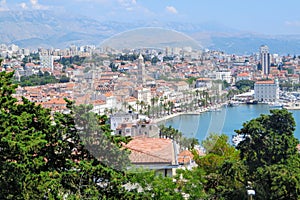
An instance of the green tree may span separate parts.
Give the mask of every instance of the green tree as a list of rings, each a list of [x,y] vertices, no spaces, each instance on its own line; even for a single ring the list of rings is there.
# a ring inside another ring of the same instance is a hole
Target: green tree
[[[242,129],[236,131],[238,134],[243,135],[245,139],[237,146],[241,153],[240,155],[244,162],[247,168],[246,178],[253,183],[253,186],[256,192],[256,199],[299,199],[300,184],[299,171],[300,161],[296,146],[300,142],[294,137],[293,133],[295,130],[295,122],[292,114],[285,109],[280,110],[271,110],[271,115],[263,115],[244,124]]]
[[[251,80],[241,80],[237,82],[236,82],[235,86],[239,89],[238,90],[242,91],[246,91],[248,89],[254,89],[254,84],[255,82]]]
[[[206,151],[206,156],[200,156],[194,152],[194,158],[200,169],[203,169],[206,175],[205,177],[206,181],[204,188],[209,198],[207,199],[245,199],[246,197],[245,181],[244,176],[245,168],[243,164],[239,158],[239,152],[232,146],[228,142],[228,136],[211,133],[202,143],[202,145]]]
[[[190,170],[178,169],[176,172],[176,176],[173,178],[176,180],[177,186],[178,191],[182,193],[183,195],[189,199],[203,199],[207,197],[208,197],[205,192],[204,189],[205,183],[206,185],[205,173],[203,169],[196,167]]]
[[[183,199],[182,193],[178,192],[178,187],[179,187],[172,177],[164,177],[160,174],[156,174],[154,171],[150,170],[138,170],[136,169],[130,173],[131,179],[131,185],[136,191],[140,191],[133,194],[130,198],[127,199],[140,199],[144,200],[161,199],[179,200]]]
[[[73,107],[72,102],[67,101],[67,106],[70,110],[70,113],[57,113],[51,114],[50,110],[38,106],[24,98],[19,103],[12,95],[17,86],[12,84],[13,73],[0,72],[0,150],[0,199],[110,199],[126,199],[127,190],[123,187],[123,183],[128,181],[126,176],[125,171],[114,169],[110,164],[127,164],[128,160],[126,156],[127,152],[119,148],[122,142],[128,142],[128,138],[123,138],[119,136],[115,137],[111,135],[106,123],[107,118],[88,112],[91,106],[87,106]],[[82,141],[82,134],[86,135],[87,141]],[[105,155],[109,148],[111,154]],[[100,140],[105,136],[106,140]],[[87,111],[82,114],[82,110]]]
[[[245,160],[246,164],[249,168],[250,172],[255,171],[257,167],[261,167],[278,163],[283,162],[289,158],[297,153],[296,147],[299,142],[294,136],[293,132],[295,131],[295,122],[292,114],[285,109],[279,110],[280,109],[270,110],[271,114],[269,115],[263,115],[244,124],[242,129],[235,131],[239,134],[244,136],[245,140],[239,143],[238,148],[241,152],[241,158]]]
[[[195,83],[197,78],[193,77],[191,77],[187,79],[187,83],[188,83],[190,87],[194,88],[195,87]]]

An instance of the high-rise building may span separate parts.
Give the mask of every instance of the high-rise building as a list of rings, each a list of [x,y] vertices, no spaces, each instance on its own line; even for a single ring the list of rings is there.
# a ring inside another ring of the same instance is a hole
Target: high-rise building
[[[138,86],[143,86],[145,83],[145,68],[144,59],[142,55],[140,54],[138,58],[138,69],[137,82]]]
[[[50,68],[53,72],[54,66],[53,64],[54,60],[52,55],[51,55],[41,55],[40,57],[41,67],[44,68]]]
[[[263,44],[260,48],[260,59],[262,70],[264,75],[268,75],[270,71],[270,57],[269,50],[268,46],[264,45]]]

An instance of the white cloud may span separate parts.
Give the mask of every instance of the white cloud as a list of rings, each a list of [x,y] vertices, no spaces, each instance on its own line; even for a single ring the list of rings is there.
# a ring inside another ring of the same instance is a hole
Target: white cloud
[[[286,21],[285,24],[287,26],[295,27],[299,27],[300,25],[300,21]]]
[[[134,5],[136,5],[136,0],[118,0],[118,2],[121,6],[126,7],[130,7]]]
[[[43,5],[39,4],[38,0],[30,0],[31,6],[33,9],[41,10],[45,10],[49,8],[48,7]]]
[[[89,2],[100,3],[107,3],[111,1],[112,0],[75,0],[73,1],[80,2],[87,2],[85,3]]]
[[[9,10],[6,3],[6,0],[1,0],[0,3],[0,12],[3,11],[8,11]]]
[[[38,4],[38,0],[30,0],[30,2],[32,5],[33,6],[37,6]]]
[[[28,8],[26,3],[24,2],[20,3],[19,6],[23,9],[27,9]]]
[[[172,6],[167,6],[166,9],[166,11],[173,14],[177,14],[178,12],[176,8]]]
[[[138,7],[137,4],[136,0],[118,0],[119,5],[123,8],[128,11],[133,11]]]

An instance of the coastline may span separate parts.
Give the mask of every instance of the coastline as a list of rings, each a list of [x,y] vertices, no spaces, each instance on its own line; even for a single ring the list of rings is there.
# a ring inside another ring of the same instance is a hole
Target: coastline
[[[185,115],[200,115],[202,113],[210,111],[212,109],[219,108],[224,105],[226,105],[226,103],[220,103],[222,104],[218,104],[213,106],[209,106],[205,108],[198,109],[198,110],[183,112],[179,112],[168,115],[158,118],[156,118],[152,119],[152,123],[159,124],[165,121],[173,118],[178,116]]]
[[[160,118],[158,118],[152,119],[152,122],[156,124],[158,124],[169,119],[179,116],[184,115],[198,115],[202,112],[190,111],[192,112],[179,112],[164,116]]]

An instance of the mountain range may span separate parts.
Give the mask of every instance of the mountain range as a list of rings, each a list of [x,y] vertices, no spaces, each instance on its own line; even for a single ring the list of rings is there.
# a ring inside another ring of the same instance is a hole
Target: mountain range
[[[117,34],[127,31],[144,27],[159,27],[180,32],[196,40],[204,48],[223,51],[232,54],[250,54],[258,52],[259,47],[264,44],[268,45],[271,53],[286,54],[299,54],[300,35],[286,35],[274,36],[251,33],[239,30],[238,28],[231,28],[215,23],[199,23],[201,24],[178,22],[161,22],[160,20],[146,21],[121,22],[115,21],[101,21],[83,16],[74,15],[67,13],[62,13],[46,10],[27,10],[25,11],[6,11],[0,12],[0,43],[9,44],[16,44],[25,48],[35,48],[39,47],[54,48],[64,48],[72,44],[81,45],[93,44],[97,46],[107,39]]]

